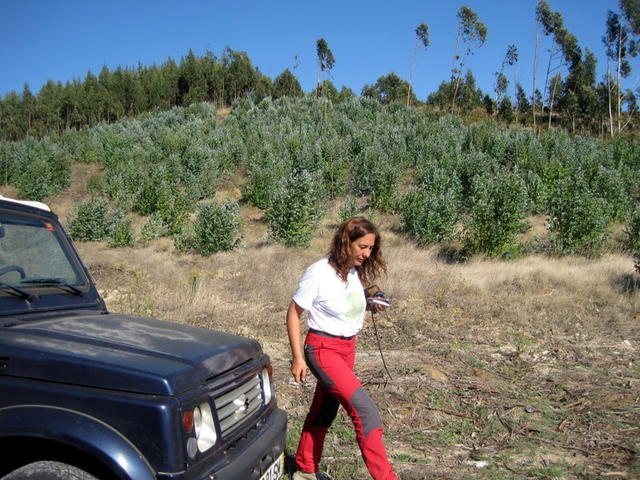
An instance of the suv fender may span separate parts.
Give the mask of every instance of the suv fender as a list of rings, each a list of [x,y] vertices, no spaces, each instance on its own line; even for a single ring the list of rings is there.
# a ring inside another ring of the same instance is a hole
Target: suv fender
[[[76,411],[40,405],[25,405],[0,409],[0,429],[3,437],[25,437],[40,438],[66,445],[82,451],[105,466],[120,478],[132,480],[156,480],[152,469],[138,449],[117,431],[98,419]]]

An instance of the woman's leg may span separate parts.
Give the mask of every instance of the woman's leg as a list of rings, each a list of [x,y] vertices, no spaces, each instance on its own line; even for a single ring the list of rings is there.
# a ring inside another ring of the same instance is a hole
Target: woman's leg
[[[318,385],[323,387],[321,395],[316,389],[316,394],[319,398],[313,418],[317,424],[328,424],[322,430],[318,430],[314,438],[323,440],[328,427],[335,417],[338,402],[343,406],[353,422],[358,443],[366,465],[374,480],[393,480],[397,479],[388,460],[382,440],[382,422],[377,408],[353,372],[353,364],[355,357],[355,340],[323,339],[322,341],[309,343],[305,346],[305,353],[308,365],[318,380]],[[331,404],[331,421],[327,423],[328,417],[324,418],[324,423],[320,421],[323,405],[328,411]],[[314,411],[313,405],[317,403],[315,397],[310,414]],[[327,398],[333,398],[333,403],[328,402]],[[312,471],[317,471],[317,463]],[[307,433],[314,432],[311,427]],[[322,445],[318,447],[321,454]],[[310,421],[309,428],[314,423]],[[305,447],[310,450],[309,444]]]
[[[299,468],[305,472],[318,472],[319,466],[326,434],[336,416],[339,405],[338,401],[334,398],[320,382],[318,381],[311,406],[304,423],[297,451],[295,456],[295,460]]]

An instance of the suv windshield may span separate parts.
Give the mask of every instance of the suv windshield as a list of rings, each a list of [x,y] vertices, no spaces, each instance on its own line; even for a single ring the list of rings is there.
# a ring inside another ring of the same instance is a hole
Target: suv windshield
[[[79,266],[71,259],[63,245],[61,235],[54,224],[48,221],[32,217],[14,215],[0,211],[0,283],[21,289],[37,287],[43,284],[63,284],[79,286],[84,285],[84,277]]]

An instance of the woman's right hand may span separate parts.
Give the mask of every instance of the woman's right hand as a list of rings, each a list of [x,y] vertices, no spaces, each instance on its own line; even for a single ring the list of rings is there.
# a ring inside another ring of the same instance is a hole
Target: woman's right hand
[[[293,360],[291,362],[291,372],[296,382],[300,384],[304,383],[306,380],[307,366],[304,357],[300,335],[300,317],[303,311],[302,307],[298,306],[292,299],[287,311],[287,328]]]
[[[294,378],[297,383],[302,384],[306,381],[307,366],[305,361],[301,358],[294,358],[291,363],[291,372]]]

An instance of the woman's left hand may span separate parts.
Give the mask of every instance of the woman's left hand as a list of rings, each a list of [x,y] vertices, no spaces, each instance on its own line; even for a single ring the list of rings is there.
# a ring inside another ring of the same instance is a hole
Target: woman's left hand
[[[371,305],[373,313],[379,313],[385,311],[386,309],[387,308],[382,305],[378,304],[373,304]]]

